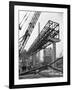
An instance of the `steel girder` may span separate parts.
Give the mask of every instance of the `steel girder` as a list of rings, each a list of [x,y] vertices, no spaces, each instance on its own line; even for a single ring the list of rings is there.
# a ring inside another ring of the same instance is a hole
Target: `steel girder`
[[[58,42],[60,40],[56,38],[53,38],[58,35],[59,35],[59,24],[50,20],[49,20],[46,25],[45,25],[43,29],[38,36],[34,42],[31,46],[27,53],[31,55],[31,54],[35,54],[34,53],[39,51],[44,48],[43,46],[49,42],[51,42],[47,45],[49,45],[53,42]]]
[[[19,46],[21,50],[19,51],[23,50],[31,34],[36,24],[39,17],[41,13],[40,11],[36,11],[33,16],[26,31],[25,33],[19,40],[20,45]]]

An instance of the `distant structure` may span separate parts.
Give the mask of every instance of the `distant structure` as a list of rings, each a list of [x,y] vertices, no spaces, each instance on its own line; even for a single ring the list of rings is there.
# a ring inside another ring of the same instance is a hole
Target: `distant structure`
[[[44,64],[48,64],[52,62],[53,58],[53,50],[50,46],[50,48],[45,48],[44,51]]]

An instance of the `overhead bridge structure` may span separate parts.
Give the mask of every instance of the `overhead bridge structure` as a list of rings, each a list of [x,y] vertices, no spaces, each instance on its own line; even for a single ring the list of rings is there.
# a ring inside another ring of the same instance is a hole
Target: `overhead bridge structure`
[[[50,20],[49,20],[42,30],[39,34],[37,38],[35,39],[33,43],[29,49],[27,53],[28,55],[32,55],[36,53],[42,49],[46,48],[47,46],[53,43],[59,42],[60,41],[59,38],[59,23],[54,22]]]
[[[53,54],[53,59],[51,63],[40,66],[40,65],[39,63],[39,68],[37,65],[34,69],[34,67],[28,69],[31,69],[24,72],[21,72],[20,75],[24,75],[28,74],[39,73],[44,70],[48,69],[48,67],[52,69],[54,71],[61,72],[61,74],[63,74],[63,70],[61,70],[57,68],[56,67],[56,63],[61,64],[59,63],[58,62],[58,61],[62,63],[61,61],[63,61],[63,57],[62,57],[58,59],[56,57],[56,43],[59,42],[60,42],[59,35],[59,23],[51,21],[52,20],[48,20],[48,21],[37,37],[34,41],[32,45],[31,45],[29,49],[26,53],[26,55],[23,53],[24,61],[26,56],[26,60],[28,58],[30,57],[28,56],[33,56],[34,55],[41,50],[46,48],[48,46],[52,44],[53,44],[53,49],[54,53],[53,51],[54,56]],[[33,60],[33,66],[35,66],[34,59]],[[29,59],[28,60],[29,62]]]

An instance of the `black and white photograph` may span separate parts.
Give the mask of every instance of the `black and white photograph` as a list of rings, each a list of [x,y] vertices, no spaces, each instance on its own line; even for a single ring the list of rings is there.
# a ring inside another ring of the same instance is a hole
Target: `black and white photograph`
[[[36,78],[49,77],[47,78],[54,77],[62,77],[63,75],[63,13],[48,12],[36,11],[19,11],[19,26],[18,24],[19,28],[19,34],[18,32],[19,37],[18,40],[19,49],[18,47],[19,51],[19,78],[21,79],[32,78]]]
[[[12,62],[14,65],[14,67],[11,65],[12,66],[14,71],[13,70],[14,75],[13,79],[13,83],[11,82],[14,85],[23,85],[27,87],[26,85],[36,85],[46,84],[46,87],[48,84],[51,85],[51,83],[55,85],[55,83],[59,83],[58,85],[61,83],[66,82],[67,85],[68,79],[69,65],[68,56],[68,48],[67,50],[68,44],[68,34],[67,32],[69,28],[68,22],[69,22],[68,18],[69,12],[68,13],[69,7],[69,6],[64,5],[60,5],[56,7],[55,6],[54,4],[52,7],[52,4],[43,4],[42,3],[40,7],[38,3],[37,4],[31,3],[30,4],[24,3],[24,6],[23,3],[19,3],[21,4],[15,2],[15,5],[13,2],[12,6],[14,4],[11,15],[11,18],[13,14],[13,22],[15,24],[11,26],[14,30],[14,62]]]

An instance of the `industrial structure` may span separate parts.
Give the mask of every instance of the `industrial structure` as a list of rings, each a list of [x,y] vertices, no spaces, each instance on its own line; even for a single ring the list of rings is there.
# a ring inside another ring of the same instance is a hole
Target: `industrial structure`
[[[35,74],[47,69],[48,71],[48,67],[53,70],[59,72],[61,72],[61,75],[63,75],[63,57],[59,58],[56,58],[56,43],[59,42],[60,42],[59,35],[59,23],[49,20],[48,21],[44,27],[41,31],[40,33],[40,21],[38,24],[38,33],[39,33],[37,37],[33,43],[30,47],[28,51],[25,51],[24,48],[34,28],[39,17],[41,13],[42,12],[35,12],[35,13],[29,25],[28,29],[27,29],[25,34],[20,40],[19,56],[20,60],[22,60],[22,63],[21,61],[20,66],[19,71],[20,71],[19,75],[22,76],[20,75],[25,75],[35,73]],[[39,59],[38,57],[41,57],[40,56],[40,50],[43,50],[44,58],[43,56],[44,61],[42,62],[41,63]],[[50,45],[53,44],[53,48],[45,48],[48,47]],[[37,58],[37,55],[38,53],[38,56]],[[23,65],[24,64],[26,65]]]
[[[21,54],[22,50],[24,50],[24,48],[32,32],[34,28],[39,17],[41,13],[42,12],[36,11],[33,16],[26,31],[25,33],[19,40],[20,44],[19,42],[19,51]],[[19,26],[20,28],[20,25]]]

